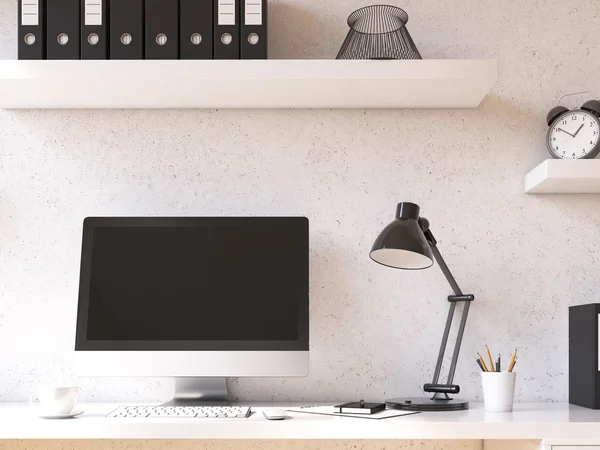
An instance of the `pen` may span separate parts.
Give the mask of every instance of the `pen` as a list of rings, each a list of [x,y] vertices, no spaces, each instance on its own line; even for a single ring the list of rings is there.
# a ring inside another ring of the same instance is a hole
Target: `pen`
[[[476,359],[476,361],[478,365],[481,369],[484,373],[485,371],[485,370],[480,360],[481,359]]]
[[[496,363],[496,372],[501,372],[501,356],[500,353]]]
[[[478,353],[477,352],[480,361],[483,367],[485,372],[489,372],[489,371],[482,356]]]
[[[487,345],[486,346],[486,350],[490,365],[490,371],[493,372],[494,372],[494,363],[489,349]]]

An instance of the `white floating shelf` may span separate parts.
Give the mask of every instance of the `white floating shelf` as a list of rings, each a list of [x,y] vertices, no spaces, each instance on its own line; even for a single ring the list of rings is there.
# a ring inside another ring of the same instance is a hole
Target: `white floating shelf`
[[[166,61],[0,61],[0,108],[9,109],[118,108],[473,108],[479,105],[497,80],[497,60],[409,60],[397,61],[281,60],[192,61],[188,60]]]
[[[543,162],[525,176],[524,185],[524,191],[529,194],[544,193],[600,193],[600,160],[561,160],[551,159]]]

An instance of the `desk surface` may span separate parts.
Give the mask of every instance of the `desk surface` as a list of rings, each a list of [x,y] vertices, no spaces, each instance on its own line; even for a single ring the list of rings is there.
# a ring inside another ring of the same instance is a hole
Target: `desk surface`
[[[48,420],[37,418],[34,410],[24,403],[0,403],[0,439],[229,439],[478,439],[527,439],[572,438],[600,439],[600,412],[562,403],[524,403],[515,405],[515,411],[511,413],[486,413],[481,404],[473,403],[471,410],[445,413],[427,413],[380,420],[371,420],[298,413],[289,413],[285,421],[267,421],[260,412],[263,408],[253,407],[254,414],[248,419],[122,419],[106,418],[105,415],[121,404],[113,403],[79,404],[77,408],[84,410],[85,414],[74,419],[60,420]]]

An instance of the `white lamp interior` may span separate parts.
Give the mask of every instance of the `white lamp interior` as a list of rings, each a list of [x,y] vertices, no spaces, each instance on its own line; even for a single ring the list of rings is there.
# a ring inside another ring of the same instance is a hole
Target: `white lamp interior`
[[[372,259],[381,264],[395,268],[408,269],[423,269],[432,266],[433,262],[430,258],[419,253],[414,252],[401,249],[393,249],[386,248],[373,251],[370,255]]]

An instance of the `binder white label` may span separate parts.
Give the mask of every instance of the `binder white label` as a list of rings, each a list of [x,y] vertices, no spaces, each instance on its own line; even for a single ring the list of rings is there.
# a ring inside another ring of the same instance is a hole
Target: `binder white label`
[[[245,25],[262,25],[262,0],[245,0]]]
[[[236,21],[235,0],[219,0],[218,7],[218,25],[236,25]]]
[[[85,5],[85,25],[100,26],[102,25],[102,0],[86,0]]]
[[[22,2],[21,20],[21,24],[25,26],[39,26],[39,0],[21,0]]]

